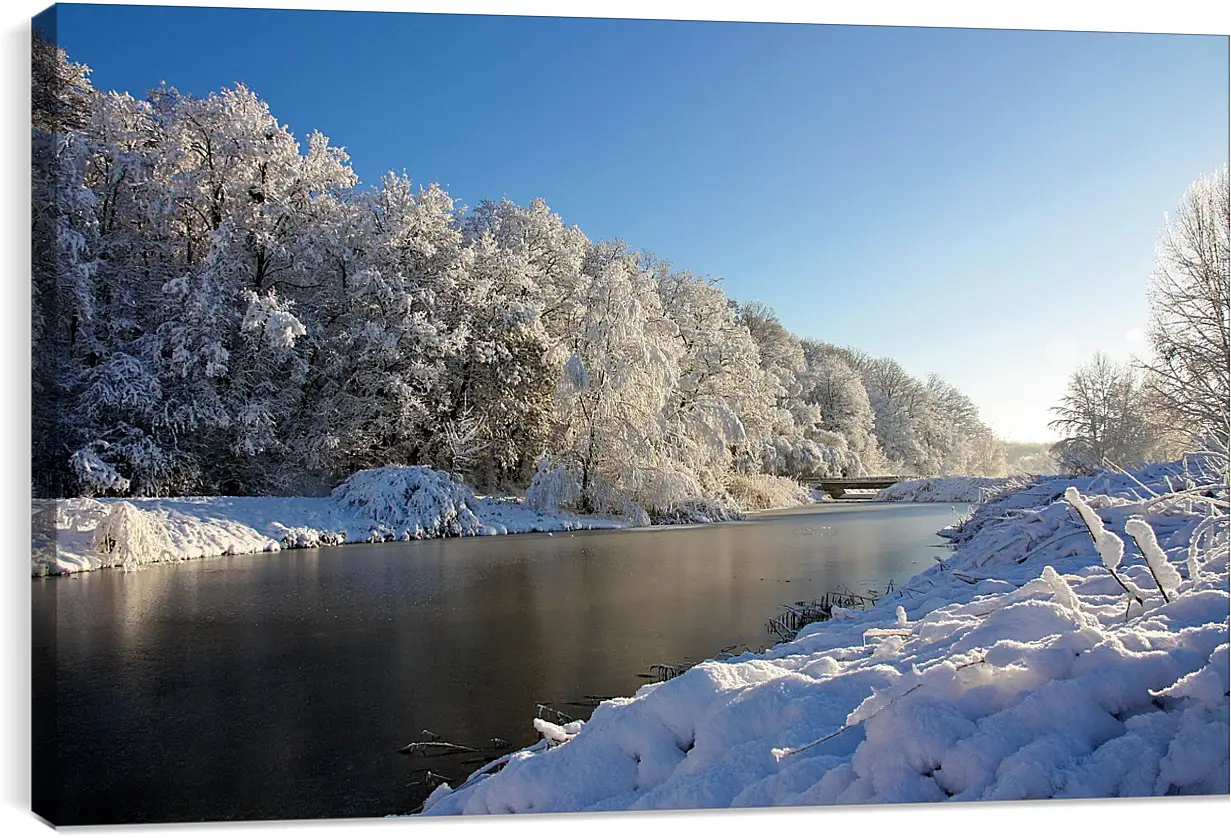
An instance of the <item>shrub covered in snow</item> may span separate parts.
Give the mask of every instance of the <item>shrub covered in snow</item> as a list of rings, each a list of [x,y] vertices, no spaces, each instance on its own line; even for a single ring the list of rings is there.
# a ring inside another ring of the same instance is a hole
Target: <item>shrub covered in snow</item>
[[[642,470],[631,468],[619,470],[614,480],[601,476],[592,476],[583,497],[582,482],[574,470],[560,463],[544,460],[540,464],[526,492],[527,506],[551,513],[564,509],[577,510],[584,508],[597,513],[619,516],[633,526],[646,526],[651,524],[708,523],[741,519],[742,509],[720,489],[708,492],[696,477],[685,471],[664,467]]]
[[[487,534],[488,530],[473,512],[476,500],[471,489],[448,474],[422,466],[387,466],[355,472],[330,493],[333,501],[393,530],[408,530],[421,533],[423,537],[473,535]]]
[[[159,561],[171,551],[166,532],[157,517],[142,511],[129,502],[118,502],[111,505],[107,513],[98,523],[93,532],[93,550],[98,554],[113,557],[125,567]]]
[[[310,527],[287,527],[279,540],[281,549],[304,549],[338,545],[346,542],[346,531],[339,531],[321,530]]]
[[[543,459],[540,463],[525,494],[526,504],[532,508],[554,513],[562,509],[577,509],[581,499],[580,483],[577,477],[564,465]]]
[[[733,503],[714,498],[695,497],[682,499],[673,503],[667,508],[652,514],[655,523],[666,524],[700,524],[742,520],[744,516],[743,511]]]
[[[625,505],[622,517],[631,527],[644,527],[652,525],[653,522],[649,514],[644,508],[637,504],[630,502]]]
[[[763,474],[733,473],[726,482],[726,490],[736,504],[746,511],[783,508],[811,504],[813,500],[811,491],[796,481],[789,478]]]

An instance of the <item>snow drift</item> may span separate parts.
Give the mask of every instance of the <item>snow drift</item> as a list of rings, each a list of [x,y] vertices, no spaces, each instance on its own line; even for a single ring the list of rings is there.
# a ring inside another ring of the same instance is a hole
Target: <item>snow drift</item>
[[[1201,462],[1157,467],[1131,475],[1047,479],[994,498],[948,534],[959,549],[866,612],[847,611],[766,652],[700,664],[673,680],[644,687],[634,697],[606,701],[578,729],[513,755],[498,774],[476,774],[456,790],[441,785],[425,803],[426,814],[489,813],[1228,793],[1228,494],[1225,477]],[[1065,493],[1069,487],[1097,521],[1086,521]],[[1135,592],[1128,592],[1112,576],[1113,568]]]

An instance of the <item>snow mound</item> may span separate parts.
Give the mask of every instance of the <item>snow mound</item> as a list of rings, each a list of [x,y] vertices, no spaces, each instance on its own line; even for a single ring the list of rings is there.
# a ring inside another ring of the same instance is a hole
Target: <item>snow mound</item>
[[[677,678],[601,704],[572,737],[518,753],[496,774],[476,774],[456,789],[441,788],[429,798],[425,814],[495,813],[1228,793],[1228,493],[1226,479],[1193,465],[1177,470],[1088,478],[1066,500],[1067,478],[1027,486],[955,529],[959,550],[868,610],[805,627],[794,640],[765,652],[699,664]]]
[[[408,531],[418,537],[480,535],[491,534],[490,529],[482,524],[473,510],[477,501],[470,487],[446,473],[423,466],[387,466],[356,472],[332,491],[331,497],[334,502],[395,531]]]
[[[903,481],[878,491],[874,499],[878,501],[940,502],[957,502],[980,503],[992,497],[1027,485],[1028,479],[1018,476],[1005,478],[960,477],[932,477]]]

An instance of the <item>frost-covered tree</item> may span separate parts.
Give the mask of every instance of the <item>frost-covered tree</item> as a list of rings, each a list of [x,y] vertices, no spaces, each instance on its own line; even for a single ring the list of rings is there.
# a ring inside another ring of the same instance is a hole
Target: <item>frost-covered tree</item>
[[[1151,358],[1144,363],[1147,387],[1157,406],[1171,416],[1176,429],[1200,441],[1210,436],[1227,446],[1231,397],[1231,287],[1228,276],[1231,193],[1228,186],[1228,170],[1226,165],[1191,184],[1174,217],[1168,219],[1158,241],[1156,266],[1150,282],[1150,328]]]
[[[32,44],[31,218],[32,270],[32,469],[36,487],[45,493],[62,494],[75,488],[67,464],[78,438],[73,404],[81,375],[99,359],[97,266],[98,252],[98,200],[85,182],[92,146],[80,129],[89,122],[96,95],[88,80],[88,67],[70,62],[65,52],[36,35]]]
[[[64,134],[83,128],[90,120],[96,93],[89,80],[90,69],[85,65],[71,62],[62,48],[46,39],[37,29],[33,34],[31,45],[31,111],[33,129],[48,134]]]
[[[533,467],[547,446],[557,372],[566,355],[566,339],[580,309],[581,268],[590,244],[578,228],[568,227],[538,198],[524,209],[508,201],[482,203],[461,225],[474,259],[467,285],[471,294],[466,318],[470,339],[466,347],[451,363],[447,386],[451,405],[447,422],[452,427],[465,424],[473,428],[476,451],[466,475],[482,486],[524,485]]]
[[[1149,460],[1159,444],[1159,430],[1151,420],[1149,404],[1141,376],[1128,365],[1116,363],[1102,353],[1096,353],[1091,361],[1079,367],[1070,378],[1067,390],[1058,405],[1052,408],[1057,417],[1049,425],[1065,436],[1051,448],[1063,471],[1082,473],[1098,470],[1107,462],[1127,469]]]
[[[548,333],[555,343],[576,332],[581,314],[581,293],[587,283],[581,269],[593,246],[578,227],[566,225],[542,199],[535,199],[526,207],[521,207],[506,199],[498,202],[484,201],[464,220],[463,226],[468,240],[476,240],[484,231],[493,236],[500,247],[514,252],[524,259],[526,267],[525,284],[517,289],[518,295],[535,303]]]
[[[805,355],[806,371],[803,377],[803,399],[819,408],[821,429],[839,437],[832,446],[850,452],[843,459],[844,467],[840,474],[849,477],[881,472],[886,465],[874,432],[875,420],[868,394],[861,378],[842,352],[835,347],[818,341],[804,340],[802,344]]]
[[[820,430],[820,410],[802,398],[803,387],[799,378],[805,369],[804,353],[799,339],[783,327],[773,310],[757,301],[739,306],[738,321],[747,328],[758,348],[761,366],[774,383],[774,399],[770,422],[770,437],[763,442],[761,468],[773,474],[789,473],[793,470],[785,460],[785,452],[791,450],[797,441]]]
[[[928,409],[927,432],[930,436],[929,446],[939,464],[933,472],[944,475],[995,476],[1005,475],[1008,467],[1006,451],[1002,442],[997,439],[991,429],[981,421],[977,407],[971,399],[954,386],[934,374],[928,377],[926,385]]]
[[[792,409],[798,405],[801,391],[799,376],[805,366],[802,347],[798,338],[785,329],[772,309],[762,303],[754,301],[741,305],[738,311],[738,322],[747,329],[758,348],[761,366],[776,382],[775,402],[777,411],[773,424],[776,433],[789,435],[794,428],[795,421]]]
[[[671,271],[667,265],[657,265],[658,291],[665,313],[675,327],[675,336],[681,350],[678,362],[680,376],[665,409],[668,439],[674,440],[677,457],[695,471],[707,486],[721,485],[726,472],[738,462],[747,462],[772,435],[777,381],[761,367],[759,349],[746,326],[737,320],[735,307],[715,280],[700,278],[686,271]]]
[[[453,303],[464,290],[470,266],[470,252],[462,246],[450,197],[436,185],[415,191],[407,178],[390,175],[375,194],[363,196],[373,223],[364,258],[346,281],[345,297],[330,329],[321,378],[322,400],[330,405],[333,466],[339,473],[388,464],[436,464],[433,459],[445,459],[444,426],[449,407],[442,382],[448,365],[466,345],[468,332],[462,307]]]
[[[1057,470],[1057,464],[1050,452],[1052,446],[1047,443],[1031,443],[1006,442],[1005,447],[1008,464],[1007,474],[1055,474]]]
[[[580,297],[581,323],[572,340],[572,351],[563,365],[556,394],[555,451],[577,477],[583,510],[620,512],[629,502],[666,511],[675,501],[701,494],[699,483],[670,457],[661,416],[678,378],[678,351],[671,322],[664,316],[651,274],[638,268],[636,257],[620,242],[595,244],[582,267],[586,282]]]
[[[925,445],[926,402],[926,389],[897,362],[889,358],[873,358],[862,356],[857,358],[858,369],[868,395],[875,419],[875,434],[891,471],[898,473],[930,474],[938,466]]]

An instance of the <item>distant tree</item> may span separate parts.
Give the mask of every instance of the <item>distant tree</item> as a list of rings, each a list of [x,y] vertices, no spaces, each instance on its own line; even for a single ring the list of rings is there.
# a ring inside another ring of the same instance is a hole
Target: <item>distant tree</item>
[[[1156,266],[1150,284],[1150,342],[1153,356],[1144,363],[1148,391],[1160,409],[1174,418],[1179,430],[1202,441],[1211,436],[1226,446],[1229,434],[1229,402],[1231,398],[1231,335],[1229,325],[1228,237],[1231,220],[1227,165],[1190,185],[1173,219],[1168,219],[1158,242]]]
[[[1006,447],[980,418],[977,406],[969,397],[934,373],[929,377],[926,386],[930,404],[929,423],[934,440],[931,446],[940,462],[939,473],[952,475],[1000,476],[1008,471]]]
[[[896,361],[890,358],[873,358],[860,354],[855,356],[857,367],[867,392],[875,418],[875,434],[892,472],[925,475],[938,473],[940,463],[931,453],[927,444],[929,435],[927,410],[929,405],[928,394],[923,384],[913,377]]]
[[[1032,443],[1006,442],[1005,446],[1008,469],[1008,473],[1041,474],[1056,474],[1056,462],[1050,452],[1051,444],[1047,443]]]
[[[1051,450],[1064,472],[1089,473],[1109,463],[1122,467],[1136,466],[1150,460],[1159,447],[1162,434],[1152,419],[1146,391],[1140,374],[1128,365],[1115,363],[1103,353],[1097,353],[1090,362],[1079,367],[1070,378],[1067,391],[1058,405],[1051,409],[1058,417],[1048,424],[1065,436]]]

